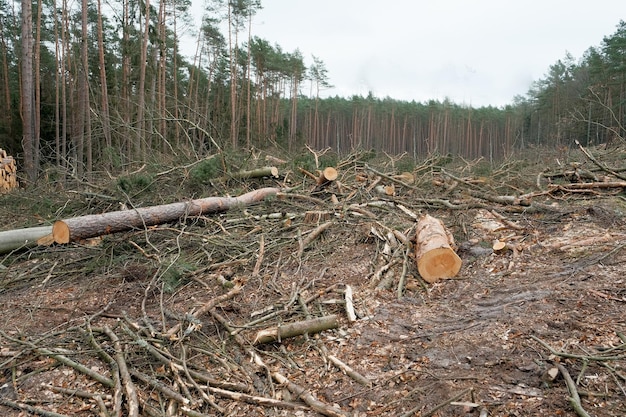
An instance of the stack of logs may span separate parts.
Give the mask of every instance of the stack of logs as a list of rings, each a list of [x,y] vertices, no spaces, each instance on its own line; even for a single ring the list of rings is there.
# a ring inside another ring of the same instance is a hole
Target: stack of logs
[[[15,160],[12,156],[8,156],[5,150],[0,149],[0,194],[5,194],[18,187],[17,174],[17,169]]]

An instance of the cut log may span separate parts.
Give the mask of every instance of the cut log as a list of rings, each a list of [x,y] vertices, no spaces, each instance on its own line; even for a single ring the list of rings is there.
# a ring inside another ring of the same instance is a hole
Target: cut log
[[[3,149],[0,149],[0,194],[8,193],[19,186],[17,179],[17,168],[16,163],[13,157],[8,155]]]
[[[463,262],[453,249],[454,245],[454,240],[451,234],[445,227],[442,221],[429,215],[423,215],[419,221],[417,226],[415,256],[419,273],[424,280],[430,283],[436,282],[441,279],[451,278],[457,275]]]
[[[293,337],[301,335],[318,333],[325,330],[337,328],[339,326],[336,314],[297,322],[262,330],[258,332],[253,344],[257,345],[281,340],[285,338]]]
[[[260,178],[265,177],[272,177],[277,178],[279,174],[278,168],[271,166],[263,167],[251,170],[246,170],[233,173],[229,174],[231,178],[238,179]]]
[[[61,244],[123,231],[135,229],[144,229],[145,227],[172,222],[180,218],[224,211],[239,206],[248,205],[262,201],[267,197],[276,195],[280,190],[276,188],[263,188],[235,197],[211,197],[207,198],[156,206],[84,216],[57,221],[53,224],[52,233],[55,242]]]
[[[318,178],[317,177],[317,182],[318,186],[320,186],[329,182],[336,180],[338,177],[338,172],[335,168],[331,167],[326,167],[320,174]]]
[[[12,230],[0,232],[0,253],[6,253],[18,249],[36,246],[41,239],[52,234],[52,226],[39,226],[41,227],[36,227]]]

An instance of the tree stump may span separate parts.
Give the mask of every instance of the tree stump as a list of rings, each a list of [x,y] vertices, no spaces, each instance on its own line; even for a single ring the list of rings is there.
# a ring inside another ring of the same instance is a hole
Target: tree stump
[[[463,263],[454,250],[454,240],[451,234],[445,227],[442,221],[429,215],[425,215],[420,218],[417,226],[415,256],[419,273],[424,280],[430,283],[434,283],[441,279],[451,278],[457,275]]]

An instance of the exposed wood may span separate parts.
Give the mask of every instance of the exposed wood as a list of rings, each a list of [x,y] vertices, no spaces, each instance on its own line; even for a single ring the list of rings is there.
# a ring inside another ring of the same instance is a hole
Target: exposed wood
[[[264,329],[258,332],[254,342],[255,345],[279,341],[285,338],[293,337],[305,334],[311,334],[318,333],[322,331],[337,328],[339,324],[336,315],[330,315],[307,320],[306,320],[279,326],[268,329]]]
[[[228,174],[232,177],[230,178],[239,179],[260,178],[265,177],[272,177],[277,178],[279,174],[278,168],[271,166],[266,166],[268,167],[263,167],[251,170],[246,170]]]
[[[492,248],[495,252],[501,251],[507,247],[505,246],[507,246],[505,242],[499,240],[495,240],[493,243]]]
[[[18,249],[36,246],[41,239],[52,234],[52,226],[39,226],[41,227],[36,227],[12,230],[0,232],[0,254],[9,252]]]
[[[17,178],[17,168],[15,159],[11,156],[7,155],[6,151],[0,148],[0,194],[4,194],[12,191],[13,189],[18,188],[19,184]]]
[[[171,222],[181,218],[223,211],[242,205],[248,205],[262,201],[267,197],[276,195],[280,190],[276,188],[263,188],[235,197],[212,197],[163,205],[77,217],[63,220],[56,221],[52,228],[54,242],[62,244],[84,239],[134,229],[143,229],[149,226]]]
[[[353,298],[353,291],[351,286],[346,284],[345,289],[345,293],[346,313],[350,322],[355,322],[357,319],[356,314],[354,309]]]
[[[326,167],[325,169],[321,171],[317,179],[317,182],[318,186],[321,186],[337,179],[338,177],[338,172],[335,168],[331,167]]]
[[[463,262],[453,249],[454,245],[454,240],[451,234],[445,227],[442,221],[429,215],[424,215],[419,221],[417,226],[415,256],[417,262],[418,270],[422,278],[429,283],[433,283],[441,279],[447,278],[451,278],[457,275]]]
[[[339,409],[324,403],[315,398],[308,390],[292,382],[281,374],[275,371],[272,375],[273,379],[280,384],[285,385],[290,392],[298,397],[308,405],[313,410],[325,416],[336,417],[344,417],[348,415]]]
[[[372,381],[362,375],[340,360],[336,356],[332,355],[328,355],[328,360],[347,375],[360,384],[371,388],[373,384]]]
[[[332,221],[327,221],[329,222],[324,223],[312,230],[306,238],[300,241],[299,249],[297,255],[299,257],[301,257],[305,249],[319,236],[327,229],[331,227],[333,223]]]

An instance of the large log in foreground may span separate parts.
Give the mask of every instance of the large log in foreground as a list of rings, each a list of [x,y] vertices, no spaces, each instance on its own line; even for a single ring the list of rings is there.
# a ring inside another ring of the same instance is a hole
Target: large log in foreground
[[[54,242],[62,244],[83,239],[134,229],[142,229],[149,226],[171,222],[187,216],[199,216],[203,214],[213,213],[227,210],[237,206],[248,205],[261,201],[270,196],[276,195],[281,189],[275,188],[263,188],[235,197],[211,197],[163,205],[83,216],[57,221],[53,224],[52,231]]]
[[[37,245],[41,239],[46,237],[52,233],[52,226],[40,226],[30,228],[18,229],[0,232],[0,254],[6,253],[18,249],[31,247]]]
[[[424,215],[419,221],[417,226],[415,255],[420,276],[427,282],[432,283],[445,278],[451,278],[457,275],[461,267],[462,263],[461,259],[452,248],[454,245],[453,237],[445,227],[442,221],[429,215]]]

